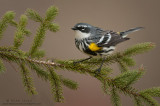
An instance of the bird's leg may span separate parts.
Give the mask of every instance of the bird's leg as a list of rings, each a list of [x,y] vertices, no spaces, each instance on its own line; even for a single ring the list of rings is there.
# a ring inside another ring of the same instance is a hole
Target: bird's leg
[[[97,73],[97,72],[100,73],[101,69],[106,58],[105,57],[101,59],[103,60],[102,61],[100,67],[94,71]]]
[[[74,62],[73,64],[76,65],[78,63],[91,59],[92,57],[91,56],[87,58],[79,61]]]

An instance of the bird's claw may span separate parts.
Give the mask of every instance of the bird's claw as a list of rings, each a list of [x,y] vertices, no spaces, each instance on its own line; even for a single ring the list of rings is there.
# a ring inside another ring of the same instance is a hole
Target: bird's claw
[[[73,63],[74,67],[77,63],[80,63],[78,61],[74,61]]]
[[[101,68],[99,68],[94,71],[95,75],[95,78],[99,73],[100,75]]]

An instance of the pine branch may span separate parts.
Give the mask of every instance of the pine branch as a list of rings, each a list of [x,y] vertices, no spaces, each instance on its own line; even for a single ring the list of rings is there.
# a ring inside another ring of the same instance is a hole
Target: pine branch
[[[105,80],[100,82],[102,82],[102,90],[103,90],[105,94],[110,94],[110,87],[107,81]]]
[[[126,95],[126,94],[134,98],[134,100],[136,96],[136,102],[139,102],[135,104],[141,104],[142,100],[143,101],[148,104],[152,106],[153,104],[153,106],[157,106],[157,103],[151,96],[142,94],[137,91],[139,90],[135,90],[137,89],[131,87],[127,87],[123,88],[124,87],[119,86],[114,83],[110,82],[113,80],[111,79],[109,80],[108,78],[108,82],[118,90],[122,92]],[[114,101],[114,103],[118,104],[116,103],[120,101],[119,100],[118,98],[117,100],[118,96],[114,96],[116,97],[112,99],[116,99]],[[139,99],[137,101],[137,98],[141,98]]]
[[[149,95],[155,97],[160,97],[160,87],[152,87],[154,88],[146,89],[144,90],[140,92],[140,93]]]
[[[40,67],[36,64],[30,62],[28,65],[32,70],[36,71],[38,77],[41,77],[42,80],[43,78],[46,82],[48,79],[49,73],[47,73],[49,72]]]
[[[59,25],[58,25],[54,23],[49,23],[47,26],[48,29],[52,32],[57,32],[59,29]]]
[[[78,83],[69,79],[63,78],[63,76],[59,76],[61,80],[61,81],[63,84],[64,85],[69,88],[73,90],[77,90],[78,86]]]
[[[25,87],[27,92],[29,92],[27,93],[33,95],[38,93],[35,91],[35,87],[33,87],[33,82],[31,76],[30,78],[30,73],[28,69],[26,67],[24,63],[20,64],[20,65],[22,76],[22,78],[24,86]]]
[[[134,100],[135,106],[144,106],[140,98],[136,96],[135,95]]]
[[[116,77],[113,81],[115,81],[113,82],[117,84],[116,85],[120,86],[125,88],[126,87],[130,86],[132,84],[136,82],[134,81],[136,81],[141,77],[143,77],[141,76],[145,73],[141,71],[127,71],[129,72],[125,72]]]
[[[46,17],[44,19],[40,17],[40,15],[35,11],[30,9],[26,11],[26,13],[29,18],[34,20],[38,22],[41,22],[40,26],[37,30],[36,37],[35,35],[34,41],[31,48],[30,47],[29,56],[33,57],[31,56],[36,52],[37,52],[38,49],[42,44],[44,40],[47,29],[48,29],[54,32],[58,31],[59,26],[55,24],[51,23],[55,18],[55,17],[58,13],[58,11],[56,7],[52,6],[46,11]]]
[[[11,11],[7,11],[9,12],[6,12],[0,21],[0,40],[2,37],[3,33],[6,29],[8,25],[8,23],[14,19],[15,13]]]
[[[50,22],[54,20],[58,13],[58,8],[54,7],[56,6],[51,6],[51,8],[50,6],[46,12],[46,14],[45,21],[46,21]]]
[[[122,63],[125,63],[127,66],[132,67],[130,66],[135,66],[136,63],[135,62],[133,59],[133,58],[125,56],[126,57],[124,57],[120,60],[124,62]]]
[[[129,70],[126,64],[121,60],[117,60],[117,61],[119,64],[121,72],[125,72]]]
[[[59,76],[54,72],[53,68],[48,68],[49,72],[50,72],[49,76],[49,80],[52,88],[52,92],[54,95],[54,100],[57,102],[63,102],[64,98],[62,95],[62,91],[61,82]]]
[[[18,63],[25,62],[27,64],[35,64],[46,67],[47,66],[48,68],[48,66],[56,68],[71,70],[75,72],[84,73],[88,72],[89,73],[94,75],[95,74],[93,70],[89,69],[87,69],[87,66],[82,65],[78,65],[74,66],[72,61],[67,62],[65,61],[57,61],[57,63],[48,61],[43,61],[39,60],[31,59],[27,57],[20,57],[15,54],[14,54],[10,52],[0,52],[0,58],[5,59],[3,60],[7,60]]]
[[[49,79],[49,75],[48,71],[43,69],[44,68],[38,67],[40,66],[34,63],[29,62],[31,63],[28,64],[30,68],[36,71],[37,75],[46,81]],[[73,81],[69,79],[63,78],[63,76],[59,76],[60,79],[62,84],[67,87],[71,89],[75,90],[79,87],[78,86],[77,82]]]
[[[13,53],[15,55],[20,56],[24,56],[25,54],[22,50],[14,48],[15,47],[8,47],[2,46],[4,47],[0,47],[0,52],[5,53]]]
[[[42,44],[45,36],[46,30],[47,30],[45,24],[41,24],[37,31],[37,33],[34,39],[34,41],[31,48],[30,47],[29,55],[32,56],[38,49]]]
[[[134,88],[130,87],[125,87],[125,88],[121,86],[116,85],[116,83],[111,82],[114,80],[112,79],[105,79],[108,81],[109,85],[111,85],[115,87],[117,88],[115,89],[117,89],[125,94],[130,95],[128,96],[134,97],[134,100],[136,96],[136,98],[140,98],[138,102],[138,100],[135,101],[139,103],[136,104],[140,103],[139,104],[143,101],[148,104],[152,106],[153,105],[154,106],[158,106],[157,103],[158,105],[157,101],[154,100],[150,95],[146,95],[140,92],[137,92],[139,91]],[[116,101],[113,103],[118,103]],[[120,100],[118,99],[117,99],[118,101]]]
[[[112,102],[114,105],[115,106],[121,106],[120,99],[119,94],[118,96],[117,89],[114,87],[112,87],[111,94],[111,98]]]
[[[17,26],[17,30],[15,34],[14,40],[14,44],[13,44],[15,48],[19,48],[22,44],[24,40],[24,35],[26,34],[25,29],[27,22],[28,19],[27,18],[25,15],[21,15],[19,23]]]
[[[141,98],[147,105],[154,106],[159,106],[159,103],[154,99],[150,96],[151,95],[141,93]]]
[[[42,18],[35,10],[29,9],[27,9],[26,12],[27,17],[28,17],[36,22],[41,22],[42,24],[43,20]]]
[[[126,56],[132,56],[142,53],[146,52],[155,47],[155,44],[150,42],[147,42],[143,43],[137,44],[132,47],[127,49],[127,50],[124,51],[123,55]]]
[[[45,56],[45,51],[43,50],[39,50],[35,51],[32,55],[32,59],[33,58],[39,59]],[[27,55],[28,55],[28,54],[27,53]]]
[[[17,22],[13,20],[12,19],[9,23],[10,25],[16,27],[18,30],[18,26],[19,26]],[[24,35],[29,37],[31,34],[30,30],[28,30],[24,28],[23,31],[23,33],[26,34]],[[20,25],[20,27],[21,27],[21,26]]]
[[[129,82],[128,80],[125,84],[122,78],[122,83],[123,81],[124,85],[124,86],[120,85],[122,84],[117,84],[117,82],[115,82],[115,79],[110,79],[112,78],[107,77],[103,74],[100,73],[100,74],[96,76],[95,75],[94,70],[87,68],[90,66],[82,64],[81,64],[74,66],[72,61],[62,61],[58,60],[55,62],[45,61],[41,61],[33,59],[30,59],[26,57],[25,58],[23,57],[24,58],[19,57],[16,55],[11,54],[11,52],[7,52],[5,53],[1,52],[0,55],[2,59],[10,59],[11,61],[19,63],[20,62],[25,62],[27,64],[31,64],[31,63],[46,67],[50,67],[50,66],[55,68],[56,69],[61,68],[59,69],[64,69],[71,70],[75,72],[83,73],[83,74],[87,73],[91,75],[92,76],[94,76],[99,80],[102,82],[103,81],[107,81],[109,86],[113,86],[113,85],[121,91],[126,94],[131,95],[135,97],[135,96],[139,96],[144,99],[147,101],[151,102],[152,104],[152,101],[148,100],[145,99],[149,99],[147,98],[146,98],[142,95],[141,95],[136,91],[138,90],[136,90],[131,87],[124,87],[126,85],[130,85],[136,80],[138,80],[135,78],[139,78],[139,77],[135,75],[135,77],[133,77],[131,73],[133,72],[131,71],[129,71],[124,73],[123,72],[121,76],[127,76],[125,77],[131,80]],[[141,72],[138,71],[138,72],[135,71],[135,74],[139,75],[142,75],[137,73],[141,73]],[[122,77],[119,77],[116,79],[120,78]],[[129,75],[129,76],[126,75],[130,74]]]

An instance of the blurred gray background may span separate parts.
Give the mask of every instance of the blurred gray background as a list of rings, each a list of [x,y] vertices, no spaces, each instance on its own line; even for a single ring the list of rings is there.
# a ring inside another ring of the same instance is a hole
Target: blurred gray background
[[[75,59],[86,58],[87,56],[83,54],[75,47],[74,42],[74,32],[70,28],[74,26],[77,22],[84,22],[100,27],[104,29],[111,29],[115,31],[122,31],[131,28],[139,26],[145,27],[145,29],[138,32],[134,33],[130,36],[132,38],[129,41],[119,44],[116,51],[120,51],[133,45],[137,43],[146,42],[153,42],[157,45],[155,49],[147,53],[142,54],[135,57],[137,64],[134,68],[137,68],[143,64],[146,69],[146,73],[144,77],[133,86],[141,90],[142,89],[160,85],[160,55],[160,45],[159,41],[160,37],[159,33],[160,29],[160,0],[98,0],[0,0],[0,17],[7,11],[11,10],[16,12],[16,20],[18,21],[21,14],[23,14],[27,8],[33,9],[39,12],[42,17],[49,6],[54,5],[59,8],[59,14],[56,18],[55,22],[60,25],[60,31],[55,33],[47,32],[46,38],[42,47],[46,52],[46,57],[51,57],[59,59]],[[88,75],[81,75],[78,73],[74,73],[66,71],[57,71],[58,73],[63,75],[67,78],[73,79],[79,83],[79,89],[75,91],[69,89],[64,86],[64,91],[65,103],[55,103],[53,102],[49,83],[42,80],[38,78],[34,72],[32,74],[34,81],[35,86],[39,94],[34,96],[29,96],[24,90],[20,74],[20,72],[16,72],[6,61],[5,66],[7,67],[7,71],[0,75],[0,106],[3,106],[3,103],[13,100],[13,101],[20,100],[20,101],[27,100],[36,103],[31,106],[111,106],[110,97],[104,94],[101,88],[100,82],[93,78]],[[27,27],[31,30],[33,34],[25,39],[24,43],[21,48],[26,51],[27,51],[32,43],[33,37],[39,24],[29,20]],[[3,40],[0,41],[0,45],[12,45],[14,36],[15,28],[9,26],[4,35]],[[129,98],[123,95],[121,96],[122,100],[123,106],[133,106],[133,101]],[[112,65],[115,70],[115,74],[120,73],[116,65]],[[156,100],[160,101],[160,99]]]

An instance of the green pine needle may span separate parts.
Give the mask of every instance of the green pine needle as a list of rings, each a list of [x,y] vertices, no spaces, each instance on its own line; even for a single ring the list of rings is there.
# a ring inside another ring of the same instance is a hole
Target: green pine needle
[[[126,87],[127,87],[134,83],[140,78],[141,78],[144,73],[145,72],[139,71],[127,71],[129,72],[125,72],[121,74],[114,79],[114,81],[116,84],[117,85],[125,88]]]
[[[24,30],[25,35],[28,37],[32,34],[30,31],[31,30]]]
[[[32,57],[35,58],[39,59],[45,56],[45,51],[43,50],[38,50],[32,54]]]
[[[107,81],[103,81],[102,84],[102,90],[103,90],[105,94],[110,94],[110,87]]]
[[[135,62],[133,59],[134,58],[128,57],[126,57],[126,56],[122,58],[122,60],[127,66],[132,67],[130,66],[135,66],[136,63]]]
[[[46,26],[44,24],[40,24],[42,25],[38,28],[35,38],[34,36],[34,41],[31,48],[30,49],[29,53],[31,57],[35,52],[37,52],[38,49],[42,44],[44,40],[46,31]]]
[[[116,88],[112,87],[111,94],[111,100],[114,106],[121,106],[120,99],[120,97],[119,96]]]
[[[117,60],[117,61],[119,64],[121,72],[124,72],[129,71],[129,70],[126,64],[121,60]]]
[[[43,22],[43,19],[42,18],[36,11],[31,9],[27,9],[26,12],[27,17],[28,17],[36,22]]]
[[[9,12],[6,12],[2,19],[3,20],[9,21],[8,22],[13,20],[15,16],[15,12],[11,11],[7,11]]]
[[[15,21],[13,20],[9,22],[9,23],[11,26],[18,27],[18,23]],[[26,36],[28,36],[31,35],[31,33],[30,30],[24,29],[24,31],[23,31]],[[20,25],[21,27],[24,27],[25,25],[22,25],[22,26]],[[25,24],[27,24],[27,21],[26,22]],[[26,17],[27,18],[27,17]],[[28,20],[28,19],[27,20]],[[20,22],[21,23],[21,22]]]
[[[78,86],[78,83],[69,79],[63,78],[63,76],[59,76],[64,86],[65,86],[73,90],[77,90]]]
[[[51,22],[51,21],[55,19],[55,15],[56,17],[58,13],[58,8],[54,7],[56,6],[51,6],[51,8],[50,6],[46,12],[46,16],[45,21]]]
[[[19,23],[17,26],[17,30],[15,34],[14,40],[14,44],[13,44],[15,48],[19,48],[22,44],[24,40],[24,35],[26,34],[25,29],[25,28],[27,24],[28,19],[25,15],[21,15]]]
[[[145,102],[147,106],[149,105],[150,106],[159,106],[160,104],[153,98],[149,95],[144,93],[140,93],[143,98],[141,98],[144,102],[144,104]]]
[[[154,88],[146,89],[141,91],[142,94],[147,94],[154,97],[160,97],[160,87],[152,87]]]
[[[58,25],[51,23],[50,23],[55,17],[58,13],[58,9],[56,7],[52,6],[49,8],[48,9],[46,13],[45,21],[43,22],[41,22],[41,24],[39,28],[37,30],[36,36],[34,37],[34,41],[31,48],[30,49],[29,53],[32,58],[32,56],[36,51],[37,53],[37,51],[42,44],[44,40],[47,28],[48,29],[54,32],[55,32],[59,29]],[[37,12],[33,11],[35,10],[28,9],[26,13],[28,17],[29,17],[34,20],[37,21],[39,20],[40,22],[41,19]]]
[[[123,55],[128,56],[134,56],[134,55],[146,52],[155,47],[155,44],[150,42],[147,42],[143,43],[137,44],[132,47],[127,49],[127,50],[124,51]]]
[[[49,68],[49,73],[50,71],[49,78],[49,79],[51,87],[52,92],[54,96],[54,100],[57,102],[63,102],[64,98],[62,94],[63,94],[61,84],[60,77],[56,74],[52,68]]]
[[[24,33],[21,29],[17,29],[17,32],[15,33],[14,42],[14,46],[15,48],[19,48],[22,44],[24,40],[24,35],[23,37]]]
[[[101,75],[108,76],[112,73],[110,72],[113,72],[112,68],[108,67],[104,66],[106,67],[102,67],[101,71]]]
[[[18,23],[14,20],[12,20],[8,23],[12,26],[17,27],[18,25]]]
[[[24,29],[26,27],[28,19],[26,15],[21,15],[19,23],[19,26]]]
[[[40,78],[45,80],[46,82],[48,79],[49,75],[48,71],[46,71],[38,65],[31,63],[28,64],[30,68],[34,70],[37,74],[38,78],[39,76]]]
[[[15,13],[13,11],[9,11],[7,12],[6,12],[0,21],[0,40],[2,37],[3,33],[6,29],[8,25],[8,23],[12,21],[14,19]]]
[[[21,70],[22,78],[24,86],[25,87],[28,94],[33,95],[37,94],[37,93],[34,86],[33,87],[33,82],[31,76],[30,77],[30,72],[25,65],[25,64],[22,63],[20,66]]]
[[[58,25],[54,23],[50,23],[49,25],[48,23],[48,29],[53,32],[57,32],[59,29],[59,25]]]
[[[141,98],[140,98],[136,96],[135,98],[134,96],[134,100],[135,106],[144,106],[142,102]]]

